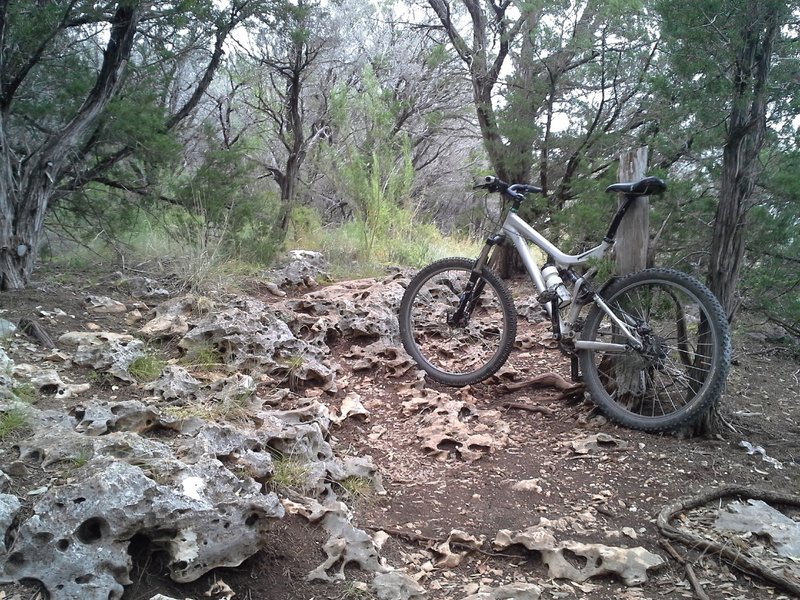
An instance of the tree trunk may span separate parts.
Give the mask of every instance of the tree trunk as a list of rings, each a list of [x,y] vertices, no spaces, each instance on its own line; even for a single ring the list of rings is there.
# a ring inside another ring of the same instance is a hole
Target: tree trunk
[[[618,229],[614,248],[615,258],[615,273],[621,276],[638,271],[646,267],[649,237],[649,204],[648,197],[640,197],[635,199],[629,207]],[[617,395],[623,397],[640,398],[644,390],[639,362],[635,355],[629,356],[622,355],[613,359],[608,367],[616,370]],[[619,182],[633,182],[645,177],[647,168],[648,147],[641,147],[621,155],[618,176]],[[620,206],[627,200],[623,195],[618,201]]]
[[[731,322],[740,303],[736,293],[745,251],[744,238],[747,214],[751,206],[751,198],[760,171],[759,156],[765,139],[768,92],[767,87],[771,65],[772,49],[780,29],[782,4],[754,2],[752,9],[748,11],[752,18],[741,33],[742,43],[736,57],[730,113],[727,125],[727,132],[723,153],[723,169],[719,202],[715,216],[708,279],[710,289],[718,297]]]
[[[617,275],[623,275],[635,272],[646,268],[649,243],[649,197],[640,197],[633,201],[619,227],[615,244],[615,271]],[[621,155],[620,160],[618,177],[620,182],[634,182],[646,176],[648,153],[648,147],[642,147]],[[625,200],[623,196],[619,201],[620,206]]]
[[[92,128],[117,90],[124,69],[131,52],[134,38],[142,9],[138,3],[119,2],[111,22],[111,30],[101,66],[93,87],[77,113],[61,130],[52,134],[39,150],[27,157],[20,167],[14,167],[19,163],[7,140],[7,118],[12,105],[11,98],[3,96],[0,103],[3,108],[0,119],[0,290],[25,288],[32,272],[44,224],[44,218],[57,185],[69,167],[69,158]]]

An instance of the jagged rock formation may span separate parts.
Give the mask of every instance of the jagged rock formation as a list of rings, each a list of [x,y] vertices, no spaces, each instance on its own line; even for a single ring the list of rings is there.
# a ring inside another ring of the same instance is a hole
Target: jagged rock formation
[[[593,577],[611,574],[620,577],[625,584],[630,586],[639,585],[647,581],[647,571],[665,565],[664,559],[642,547],[629,548],[613,547],[602,544],[587,544],[574,541],[557,541],[547,519],[543,519],[540,525],[516,532],[501,529],[494,541],[494,546],[501,550],[515,544],[519,544],[530,550],[538,552],[548,568],[550,578],[565,578],[579,583]],[[577,561],[569,558],[578,557]]]

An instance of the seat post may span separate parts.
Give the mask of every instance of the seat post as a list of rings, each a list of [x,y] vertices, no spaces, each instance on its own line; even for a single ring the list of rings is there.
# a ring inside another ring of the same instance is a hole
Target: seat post
[[[616,212],[614,216],[604,239],[605,242],[612,243],[615,239],[617,230],[628,209],[637,197],[637,194],[625,194],[625,200]]]

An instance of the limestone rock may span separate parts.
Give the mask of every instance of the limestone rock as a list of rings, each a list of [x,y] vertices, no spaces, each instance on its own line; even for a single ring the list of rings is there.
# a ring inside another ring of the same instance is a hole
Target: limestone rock
[[[0,556],[4,555],[7,550],[5,545],[6,533],[16,517],[17,514],[21,507],[21,503],[16,496],[4,493],[0,493],[0,535]]]
[[[69,332],[62,335],[59,339],[60,344],[76,347],[72,360],[76,365],[92,367],[96,370],[107,372],[121,380],[129,382],[135,381],[128,371],[130,364],[137,358],[145,355],[144,350],[144,342],[129,335],[106,332]]]
[[[719,511],[714,526],[717,530],[744,533],[751,532],[757,535],[768,537],[774,546],[777,553],[796,561],[800,561],[800,523],[782,513],[761,500],[749,499],[746,504],[739,502],[731,502],[725,509]]]
[[[186,334],[189,329],[189,321],[197,302],[196,296],[188,295],[162,302],[155,309],[155,317],[149,321],[140,329],[140,333],[150,339],[179,337]]]
[[[372,536],[363,530],[353,526],[351,522],[351,515],[345,510],[340,509],[328,512],[322,519],[322,526],[332,534],[322,548],[327,556],[326,560],[308,574],[307,580],[340,581],[345,579],[344,569],[349,563],[355,563],[363,570],[379,573],[386,573],[392,570],[384,564],[378,553],[379,548]]]
[[[127,308],[124,304],[120,302],[105,296],[90,295],[84,301],[88,311],[99,314],[118,313],[126,312]]]
[[[541,589],[537,586],[533,584],[523,583],[513,583],[490,589],[481,589],[476,593],[463,598],[462,600],[538,600],[541,595]]]
[[[296,338],[285,322],[281,320],[261,301],[245,298],[232,301],[224,308],[204,317],[180,340],[179,347],[188,350],[197,345],[210,345],[218,351],[226,364],[239,370],[251,371],[290,377],[296,380],[320,385],[326,389],[335,391],[335,372],[321,361],[327,351]]]
[[[385,369],[387,376],[393,378],[402,377],[411,369],[416,367],[414,362],[404,349],[398,346],[390,345],[380,340],[364,347],[353,345],[344,357],[353,360],[352,367],[353,371],[361,371],[381,369]]]
[[[169,297],[170,293],[156,281],[150,278],[141,276],[125,277],[120,272],[116,287],[127,290],[130,295],[136,298],[145,299],[163,299]]]
[[[366,279],[332,285],[306,294],[297,300],[290,300],[285,303],[288,322],[293,331],[317,345],[342,336],[380,340],[389,345],[399,342],[399,328],[397,313],[404,289],[399,282],[391,279],[387,280]]]
[[[425,590],[413,579],[407,575],[398,571],[392,571],[390,572],[376,575],[372,583],[372,588],[377,597],[381,600],[407,600],[420,597],[425,594]]]
[[[167,553],[171,578],[180,582],[191,581],[217,566],[236,566],[257,551],[271,519],[282,516],[283,510],[275,494],[263,495],[258,484],[246,485],[239,481],[216,461],[209,459],[190,466],[168,458],[149,458],[138,467],[107,456],[97,456],[90,461],[70,483],[50,489],[34,507],[34,514],[22,524],[2,570],[2,582],[31,578],[41,580],[53,600],[101,600],[120,598],[131,567],[128,546],[133,535],[144,535],[153,546]],[[233,496],[230,490],[239,488]]]
[[[280,262],[280,268],[268,272],[268,278],[281,287],[316,286],[318,282],[324,279],[329,279],[327,272],[328,264],[322,253],[305,250],[290,250]]]
[[[608,451],[619,451],[628,449],[628,442],[620,438],[602,432],[579,439],[573,440],[568,443],[576,454],[599,454]]]
[[[487,453],[505,447],[508,443],[510,428],[509,423],[501,419],[500,411],[479,409],[468,399],[462,400],[428,389],[411,391],[404,395],[412,395],[411,399],[402,403],[402,409],[405,415],[420,413],[417,435],[421,440],[423,449],[428,453],[444,460],[452,450],[462,459],[468,462],[477,460]]]
[[[539,552],[549,571],[548,575],[552,578],[565,578],[580,583],[592,577],[613,574],[619,576],[627,586],[639,585],[647,581],[647,571],[664,565],[664,559],[642,547],[628,548],[613,547],[600,544],[587,544],[574,541],[557,542],[549,527],[541,526],[532,527],[520,532],[512,532],[508,530],[500,530],[494,541],[495,548],[502,549],[514,544],[521,544],[530,550]],[[583,566],[576,566],[577,562]]]
[[[40,394],[47,395],[52,395],[61,399],[66,399],[89,390],[92,386],[88,383],[78,384],[73,384],[64,382],[58,372],[52,369],[44,369],[30,372],[30,382]]]
[[[102,435],[115,430],[130,431],[142,433],[152,429],[159,423],[159,412],[137,401],[129,401],[109,402],[99,401],[82,406],[78,406],[73,409],[73,414],[79,421],[75,428],[77,432],[92,436]]]
[[[4,338],[9,337],[14,335],[17,330],[17,326],[12,322],[5,319],[0,318],[0,338]]]
[[[437,556],[435,567],[440,568],[456,568],[467,554],[469,550],[476,550],[480,548],[483,543],[484,539],[476,537],[460,530],[452,530],[446,540],[436,545],[432,549]],[[459,550],[453,550],[450,544],[457,544]]]
[[[185,368],[175,365],[167,365],[162,371],[160,377],[147,385],[146,389],[157,394],[165,400],[172,400],[179,399],[188,400],[196,397],[201,387],[201,382],[193,377]]]

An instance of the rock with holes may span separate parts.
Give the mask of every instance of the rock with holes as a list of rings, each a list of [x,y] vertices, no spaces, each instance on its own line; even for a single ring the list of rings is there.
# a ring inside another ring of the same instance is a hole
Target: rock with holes
[[[641,585],[648,580],[647,572],[652,569],[657,569],[665,564],[664,559],[642,547],[629,548],[613,547],[600,544],[588,544],[575,541],[567,541],[557,542],[552,530],[555,523],[542,519],[543,523],[519,532],[500,530],[494,541],[494,546],[501,550],[515,544],[520,544],[528,549],[540,553],[543,563],[547,565],[549,578],[563,578],[580,583],[597,576],[616,575],[628,586]]]
[[[116,284],[118,288],[125,290],[132,296],[136,298],[157,300],[169,297],[170,293],[156,281],[150,278],[141,276],[126,277],[118,273],[119,278]]]
[[[161,302],[155,309],[155,316],[140,329],[140,334],[150,339],[181,337],[189,331],[189,322],[198,303],[198,299],[191,294]]]
[[[76,406],[71,413],[79,420],[75,427],[75,431],[92,436],[102,435],[115,430],[131,431],[142,433],[150,430],[158,424],[160,415],[158,411],[138,401],[99,401],[90,403],[85,406]]]
[[[383,341],[376,341],[364,347],[353,345],[344,357],[350,360],[353,371],[364,371],[384,368],[387,376],[395,378],[401,377],[416,365],[410,357],[401,347],[387,344]]]
[[[280,287],[316,286],[318,282],[331,278],[327,272],[328,264],[322,253],[314,251],[302,250],[290,250],[279,262],[280,267],[267,273],[267,277]]]
[[[183,367],[175,365],[168,365],[162,369],[161,374],[158,379],[146,385],[147,390],[159,396],[165,400],[173,400],[180,399],[184,401],[194,399],[197,395],[202,385],[200,381],[195,378]]]
[[[573,440],[568,443],[576,454],[600,454],[609,451],[619,451],[626,450],[629,446],[628,442],[620,438],[601,432],[584,438]]]
[[[381,573],[375,576],[372,582],[371,587],[376,596],[380,600],[409,600],[415,598],[420,598],[426,593],[423,587],[416,581],[409,576],[398,571],[392,571],[385,573]]]
[[[161,457],[157,451],[148,458],[141,457],[129,463],[106,455],[95,456],[72,477],[69,483],[51,488],[33,508],[33,515],[24,521],[2,567],[1,581],[6,582],[30,578],[42,581],[52,600],[104,600],[122,598],[123,585],[130,583],[131,556],[128,551],[133,536],[167,555],[171,577],[178,582],[192,581],[217,566],[236,566],[257,551],[272,519],[283,516],[283,509],[275,494],[262,494],[260,484],[243,482],[214,459],[205,459],[191,465],[175,460],[165,448]]]
[[[106,332],[69,332],[59,337],[59,343],[66,346],[75,348],[72,360],[76,365],[91,367],[96,370],[106,372],[124,381],[135,382],[128,369],[134,360],[145,355],[144,348],[144,342],[129,335]]]
[[[399,342],[399,328],[397,315],[404,288],[395,276],[384,280],[368,279],[335,284],[307,294],[298,299],[287,301],[283,304],[289,325],[297,335],[317,344],[343,336],[380,340],[389,345]]]
[[[376,573],[387,573],[392,570],[379,555],[379,546],[375,539],[364,530],[354,527],[351,522],[351,515],[345,510],[327,512],[322,519],[322,526],[332,534],[322,548],[327,556],[326,560],[308,574],[307,580],[340,581],[345,579],[344,571],[347,565],[353,563],[363,570]]]
[[[22,505],[18,498],[12,494],[0,493],[0,556],[4,555],[7,549],[5,543],[7,532],[13,523]]]
[[[503,585],[495,588],[481,589],[476,593],[463,598],[462,600],[538,600],[541,595],[541,590],[537,585],[526,583],[519,582],[511,584]]]
[[[105,296],[99,296],[91,295],[86,298],[84,302],[89,312],[102,314],[127,312],[127,308],[124,304],[120,302]]]
[[[237,369],[257,373],[274,374],[307,384],[319,385],[325,389],[335,391],[335,372],[322,361],[328,350],[308,343],[295,337],[285,322],[278,318],[265,303],[253,299],[242,298],[229,302],[223,309],[215,311],[200,320],[179,342],[179,346],[188,351],[197,346],[211,346],[217,351],[225,363]]]
[[[54,396],[60,399],[67,399],[87,391],[92,387],[89,383],[76,384],[64,382],[57,371],[52,369],[44,369],[31,372],[30,377],[30,382],[36,389],[39,394]]]
[[[404,414],[418,418],[417,436],[421,440],[423,449],[431,455],[441,459],[447,458],[451,452],[467,462],[473,462],[488,453],[504,447],[508,444],[510,428],[509,423],[501,419],[500,411],[478,409],[468,394],[464,393],[465,399],[461,400],[429,389],[417,390],[413,389],[403,395],[412,397],[401,404]]]
[[[0,346],[0,400],[4,400],[8,398],[15,398],[12,392],[14,385],[13,371],[14,369],[14,362],[6,354],[3,348]]]

